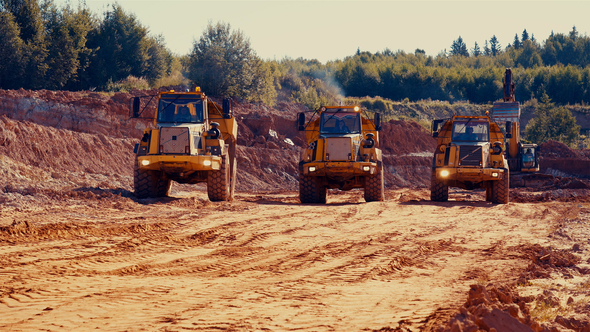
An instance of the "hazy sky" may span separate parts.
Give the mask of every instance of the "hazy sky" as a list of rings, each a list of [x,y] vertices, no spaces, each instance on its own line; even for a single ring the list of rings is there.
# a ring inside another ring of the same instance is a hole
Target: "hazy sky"
[[[250,40],[251,46],[262,59],[300,58],[317,59],[323,63],[353,55],[357,48],[374,53],[388,48],[393,51],[402,50],[411,53],[418,47],[430,55],[436,55],[445,49],[449,50],[452,42],[461,35],[470,50],[476,41],[482,49],[485,41],[496,35],[503,48],[525,29],[541,43],[552,33],[568,33],[574,25],[582,36],[590,30],[590,1],[344,1],[245,1],[202,1],[194,0],[172,1],[117,0],[126,12],[135,14],[139,21],[148,28],[152,35],[163,35],[168,49],[179,55],[190,53],[194,40],[198,40],[209,21],[230,23],[233,29],[241,29]],[[86,0],[87,6],[94,12],[101,15],[113,1],[100,1]],[[69,2],[76,7],[78,0],[56,0],[57,5]]]

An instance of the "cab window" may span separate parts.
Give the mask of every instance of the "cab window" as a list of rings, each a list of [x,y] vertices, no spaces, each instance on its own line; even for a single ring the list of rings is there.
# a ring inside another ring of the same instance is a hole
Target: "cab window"
[[[452,141],[478,142],[485,142],[489,141],[489,124],[488,122],[469,120],[464,121],[454,121],[453,128]]]
[[[360,133],[360,116],[358,113],[342,112],[324,112],[321,116],[320,129],[320,133],[329,134],[352,134]]]
[[[169,123],[176,123],[180,122],[187,123],[201,123],[204,121],[203,112],[203,105],[202,100],[188,99],[180,99],[160,99],[158,107],[158,116],[157,118],[158,122]]]

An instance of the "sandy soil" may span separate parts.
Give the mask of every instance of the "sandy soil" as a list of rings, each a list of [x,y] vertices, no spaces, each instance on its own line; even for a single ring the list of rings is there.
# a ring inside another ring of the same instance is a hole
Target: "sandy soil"
[[[577,253],[586,259],[590,257],[587,228],[590,217],[590,204],[585,199],[492,205],[484,201],[483,193],[456,191],[448,203],[430,203],[428,190],[388,190],[386,202],[364,203],[361,191],[330,192],[327,205],[299,205],[296,191],[239,193],[235,202],[210,203],[202,187],[175,186],[172,198],[136,200],[125,193],[91,188],[76,191],[40,192],[32,194],[35,204],[28,206],[6,203],[0,206],[0,331],[66,331],[93,330],[116,331],[177,331],[190,330],[213,331],[360,331],[364,330],[399,331],[434,330],[443,326],[465,301],[471,285],[485,285],[491,282],[516,283],[531,266],[530,252],[549,246],[576,247]],[[588,276],[574,271],[571,279],[590,285]],[[563,228],[583,225],[582,231],[570,236]],[[532,276],[520,290],[535,293]],[[587,289],[575,300],[580,302],[589,294]],[[540,194],[523,192],[522,197]]]

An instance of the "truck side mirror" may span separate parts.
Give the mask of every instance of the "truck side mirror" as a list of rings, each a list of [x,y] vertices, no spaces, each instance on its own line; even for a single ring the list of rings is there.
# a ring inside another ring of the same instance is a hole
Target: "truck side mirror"
[[[433,120],[432,123],[431,127],[431,131],[432,137],[437,138],[439,135],[439,124],[446,120]]]
[[[374,120],[375,129],[376,131],[380,131],[382,128],[381,124],[381,120],[380,113],[375,113]]]
[[[298,131],[304,131],[305,129],[305,114],[303,113],[298,113],[297,118],[297,125]]]
[[[223,99],[222,107],[223,113],[223,118],[225,119],[229,119],[232,117],[231,100],[229,99]]]
[[[135,97],[131,99],[132,118],[137,118],[139,117],[140,99],[139,97]]]
[[[511,130],[512,128],[512,122],[508,121],[506,123],[506,138],[512,138]]]

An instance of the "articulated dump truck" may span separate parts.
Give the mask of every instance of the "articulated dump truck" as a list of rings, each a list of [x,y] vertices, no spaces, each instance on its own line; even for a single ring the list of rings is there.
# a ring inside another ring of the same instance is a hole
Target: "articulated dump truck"
[[[193,184],[206,182],[208,195],[210,201],[229,201],[233,199],[235,187],[237,166],[236,157],[237,131],[237,123],[232,113],[230,100],[223,100],[223,107],[207,98],[198,87],[193,91],[184,92],[166,91],[154,96],[148,96],[149,101],[142,103],[140,97],[131,98],[131,107],[132,117],[138,118],[154,99],[157,105],[154,117],[154,128],[146,128],[140,142],[135,145],[134,188],[137,198],[162,197],[169,195],[172,180],[181,183]]]
[[[437,147],[434,153],[431,178],[431,201],[447,201],[449,197],[449,187],[456,187],[468,190],[480,188],[486,188],[486,200],[496,204],[505,204],[509,202],[509,167],[504,152],[505,143],[503,134],[499,126],[487,116],[454,116],[449,119],[434,120],[432,124],[432,136],[437,138]]]
[[[306,123],[305,113],[299,113],[297,120],[298,130],[306,133],[307,146],[302,152],[299,167],[299,194],[301,203],[326,203],[327,189],[350,190],[354,188],[364,188],[364,197],[367,202],[384,200],[384,188],[382,154],[379,144],[378,132],[381,128],[380,115],[376,113],[373,121],[362,115],[360,106],[324,106],[313,113],[310,120]]]

